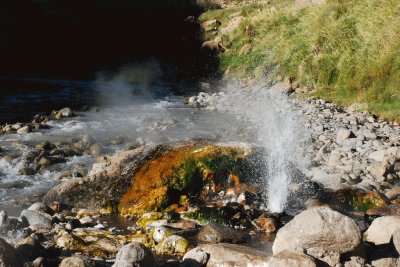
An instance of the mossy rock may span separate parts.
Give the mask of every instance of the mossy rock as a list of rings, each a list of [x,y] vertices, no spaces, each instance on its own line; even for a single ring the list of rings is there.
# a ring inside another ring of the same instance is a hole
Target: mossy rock
[[[150,212],[142,215],[141,218],[135,223],[143,229],[146,229],[147,225],[148,225],[152,222],[163,218],[164,214],[161,212]]]
[[[250,150],[239,147],[233,147],[204,145],[202,146],[186,146],[170,151],[165,152],[146,162],[138,172],[134,175],[131,187],[127,191],[122,197],[118,207],[119,212],[124,215],[139,216],[148,212],[162,211],[169,206],[180,203],[186,205],[190,204],[190,200],[200,195],[207,185],[212,185],[207,188],[221,188],[229,184],[228,177],[230,176],[239,177],[232,182],[238,183],[251,173],[252,168],[251,163],[247,158]]]
[[[165,255],[169,255],[184,254],[189,248],[189,242],[184,238],[180,236],[176,235],[173,235],[169,236],[157,245],[156,244],[155,249],[157,254]]]

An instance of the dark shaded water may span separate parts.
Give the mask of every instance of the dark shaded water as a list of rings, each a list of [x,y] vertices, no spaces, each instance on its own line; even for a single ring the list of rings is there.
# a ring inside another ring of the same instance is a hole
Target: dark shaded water
[[[53,110],[58,110],[64,107],[70,107],[75,110],[79,110],[83,109],[90,104],[95,104],[96,100],[96,95],[93,83],[77,81],[55,80],[23,79],[14,79],[0,78],[0,124],[16,122],[23,122],[31,120],[33,116],[37,114],[44,115],[48,114]]]

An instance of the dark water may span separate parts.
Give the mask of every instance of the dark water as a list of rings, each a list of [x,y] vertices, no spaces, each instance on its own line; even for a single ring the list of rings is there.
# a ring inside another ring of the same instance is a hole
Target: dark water
[[[44,115],[48,114],[53,110],[58,110],[64,107],[70,107],[75,110],[79,110],[96,103],[96,93],[94,89],[94,84],[90,82],[75,81],[57,80],[23,79],[14,79],[0,78],[0,124],[16,122],[25,122],[31,120],[33,116],[37,114]]]

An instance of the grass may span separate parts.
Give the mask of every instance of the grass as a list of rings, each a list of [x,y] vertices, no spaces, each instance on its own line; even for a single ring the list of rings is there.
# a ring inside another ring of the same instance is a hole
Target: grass
[[[274,80],[278,75],[299,81],[301,85],[317,89],[316,95],[341,105],[349,105],[357,103],[367,104],[369,111],[389,120],[400,120],[400,2],[396,0],[366,0],[362,1],[346,0],[328,0],[322,5],[309,5],[299,9],[293,8],[295,0],[272,0],[265,4],[249,4],[226,9],[214,9],[207,12],[200,19],[204,21],[215,18],[221,21],[221,28],[229,21],[228,15],[241,10],[246,19],[237,30],[223,37],[224,43],[229,49],[220,55],[221,73],[228,69],[237,75],[243,77],[253,76],[260,79]],[[250,43],[254,46],[252,52],[245,56],[238,55],[241,48],[245,43]],[[245,33],[246,26],[254,30],[252,36]],[[207,32],[204,37],[212,38],[215,33]]]

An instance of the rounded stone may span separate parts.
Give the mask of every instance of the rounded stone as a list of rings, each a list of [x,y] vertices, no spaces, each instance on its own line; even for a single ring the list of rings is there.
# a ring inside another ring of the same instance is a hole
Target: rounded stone
[[[306,210],[297,215],[287,224],[278,231],[273,247],[274,255],[285,250],[301,252],[307,251],[320,250],[325,252],[340,253],[340,254],[352,251],[360,245],[361,239],[361,235],[360,230],[355,221],[348,217],[338,212],[332,210],[328,207],[323,206]]]
[[[140,243],[136,242],[131,243],[124,246],[119,250],[117,254],[115,263],[114,263],[113,267],[155,267],[156,263],[153,255],[150,250]]]

